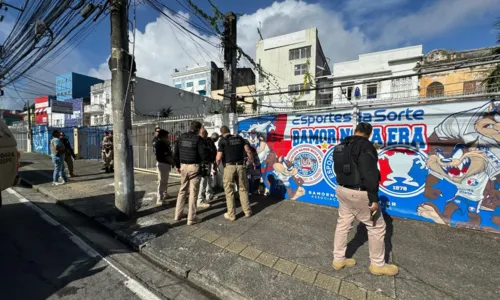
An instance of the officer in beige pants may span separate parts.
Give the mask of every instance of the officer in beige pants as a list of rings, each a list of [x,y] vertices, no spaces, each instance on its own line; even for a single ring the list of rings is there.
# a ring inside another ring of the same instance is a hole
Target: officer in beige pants
[[[241,204],[244,213],[246,217],[250,217],[252,215],[252,211],[250,207],[248,196],[248,186],[247,171],[244,159],[244,155],[245,151],[248,158],[249,164],[255,168],[253,157],[250,147],[245,142],[241,136],[237,135],[231,135],[228,126],[222,126],[220,130],[222,137],[219,142],[216,160],[219,166],[222,161],[224,164],[223,182],[227,205],[227,213],[224,214],[224,218],[230,221],[236,221],[234,202],[234,187],[235,179],[238,184],[238,191]]]
[[[197,121],[193,121],[189,132],[183,134],[175,144],[174,157],[177,171],[181,176],[180,189],[179,191],[174,219],[177,221],[187,217],[187,225],[191,225],[201,222],[200,218],[196,217],[197,201],[200,184],[201,174],[201,165],[204,155],[204,143],[199,134],[202,127],[201,123]],[[189,191],[188,214],[184,213],[184,208],[187,195]]]
[[[334,168],[338,185],[336,189],[336,193],[339,203],[337,226],[335,231],[332,267],[336,270],[340,270],[345,267],[353,267],[357,262],[351,258],[346,258],[347,240],[354,218],[365,224],[368,232],[368,238],[370,258],[371,263],[369,269],[372,274],[393,276],[398,273],[398,266],[385,263],[385,246],[384,241],[386,230],[386,223],[380,211],[378,200],[378,191],[380,175],[378,169],[378,155],[376,149],[369,140],[373,127],[367,123],[358,123],[353,136],[348,137],[335,147],[333,154]]]

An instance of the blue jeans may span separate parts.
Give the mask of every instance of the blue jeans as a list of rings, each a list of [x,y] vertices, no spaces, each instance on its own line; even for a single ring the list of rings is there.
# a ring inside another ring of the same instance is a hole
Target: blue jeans
[[[65,158],[64,154],[62,154],[58,156],[52,155],[52,160],[54,164],[53,181],[54,183],[58,182],[59,178],[59,175],[66,183],[67,179],[67,178],[64,171],[64,158]]]

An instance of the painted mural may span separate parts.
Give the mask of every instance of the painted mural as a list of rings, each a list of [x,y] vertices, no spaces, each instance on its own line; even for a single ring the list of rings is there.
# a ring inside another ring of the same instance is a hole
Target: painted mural
[[[422,106],[363,110],[357,116],[359,121],[372,123],[374,129],[371,138],[379,153],[379,168],[381,172],[380,191],[381,204],[385,211],[392,215],[453,226],[500,233],[500,100],[461,101],[459,106],[461,110],[457,112],[457,103],[431,104]],[[339,206],[334,190],[337,184],[333,166],[333,148],[345,138],[353,134],[353,120],[351,110],[308,114],[262,116],[239,119],[238,132],[255,148],[262,163],[262,171],[266,194],[293,200],[333,206]]]
[[[49,137],[50,135],[48,126],[44,125],[39,125],[41,126],[33,126],[32,129],[32,134],[33,146],[34,152],[40,153],[49,154]]]

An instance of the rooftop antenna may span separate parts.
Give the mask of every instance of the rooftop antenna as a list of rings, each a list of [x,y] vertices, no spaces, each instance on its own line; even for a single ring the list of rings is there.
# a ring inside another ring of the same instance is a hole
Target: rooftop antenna
[[[259,20],[259,27],[257,29],[258,33],[260,37],[260,40],[263,40],[262,34],[260,28],[261,30],[261,23]]]

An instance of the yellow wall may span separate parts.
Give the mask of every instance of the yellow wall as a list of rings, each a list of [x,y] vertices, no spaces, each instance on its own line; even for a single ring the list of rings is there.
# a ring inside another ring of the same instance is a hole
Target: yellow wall
[[[469,81],[476,81],[481,82],[490,74],[494,67],[493,65],[486,65],[477,67],[437,73],[426,75],[421,76],[420,81],[420,96],[425,97],[427,92],[427,88],[431,83],[435,82],[439,82],[444,85],[444,96],[459,95],[464,95],[464,82]]]
[[[254,99],[251,95],[256,92],[255,91],[255,85],[251,85],[249,86],[245,86],[237,87],[236,90],[237,96],[244,96],[245,98],[245,102],[248,102],[253,103]],[[214,90],[212,91],[211,92],[211,98],[215,99],[216,100],[223,100],[223,97],[218,94],[223,94],[224,90]],[[253,112],[252,108],[252,104],[245,104],[245,113],[251,113]],[[238,104],[242,104],[242,102],[237,102]]]

